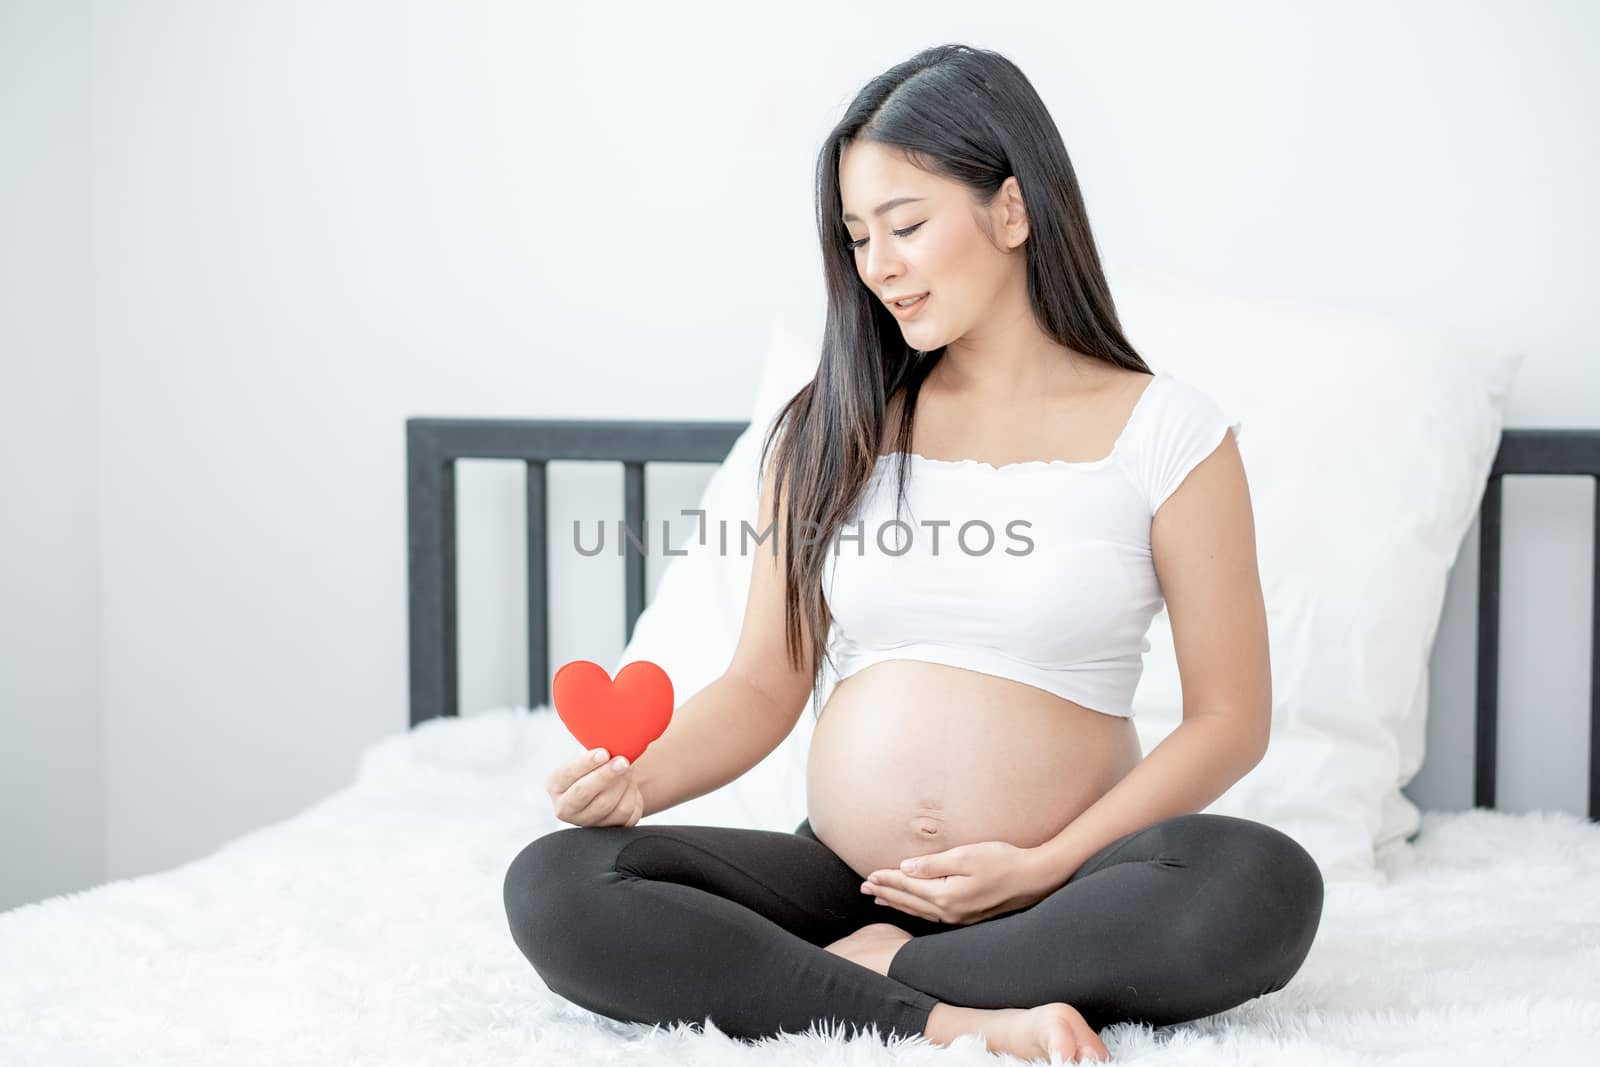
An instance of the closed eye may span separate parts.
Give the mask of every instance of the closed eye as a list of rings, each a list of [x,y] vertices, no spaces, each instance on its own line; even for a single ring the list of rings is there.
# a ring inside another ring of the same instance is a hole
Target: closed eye
[[[894,236],[906,236],[918,230],[925,223],[919,223],[903,230],[891,231]],[[865,238],[858,240],[845,243],[848,251],[853,252],[857,250],[866,243],[867,239]]]

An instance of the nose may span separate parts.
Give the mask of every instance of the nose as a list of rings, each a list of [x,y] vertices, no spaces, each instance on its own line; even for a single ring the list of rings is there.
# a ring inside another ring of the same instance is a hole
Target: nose
[[[883,293],[891,291],[891,281],[903,274],[903,263],[901,257],[887,244],[883,242],[873,241],[868,243],[864,277],[881,299]]]

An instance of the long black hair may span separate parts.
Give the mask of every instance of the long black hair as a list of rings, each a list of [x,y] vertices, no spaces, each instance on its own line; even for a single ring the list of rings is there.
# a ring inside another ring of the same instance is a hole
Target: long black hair
[[[976,208],[989,207],[1006,179],[1015,174],[1025,202],[1029,233],[1024,243],[1029,303],[1043,332],[1061,345],[1119,367],[1151,372],[1123,335],[1092,235],[1075,174],[1059,132],[1038,93],[1016,65],[998,53],[955,43],[929,47],[872,79],[853,99],[843,117],[825,139],[816,168],[816,209],[827,296],[826,321],[817,373],[781,410],[766,434],[761,453],[762,470],[775,443],[772,522],[783,522],[786,644],[791,670],[799,670],[803,652],[813,663],[813,714],[821,714],[818,689],[831,621],[822,586],[827,553],[837,529],[856,508],[874,470],[885,438],[887,401],[904,389],[895,437],[896,451],[909,453],[915,403],[922,383],[946,349],[924,352],[909,347],[894,317],[858,273],[842,211],[838,164],[845,149],[855,142],[872,142],[895,149],[911,164],[969,187]],[[896,508],[903,502],[909,461],[901,454],[897,471]],[[801,613],[811,634],[810,650],[802,650]],[[994,239],[979,210],[978,223]]]

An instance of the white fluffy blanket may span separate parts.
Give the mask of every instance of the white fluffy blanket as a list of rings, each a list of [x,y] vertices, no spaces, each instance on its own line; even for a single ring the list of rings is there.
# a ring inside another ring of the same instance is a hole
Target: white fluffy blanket
[[[600,1063],[986,1065],[1018,1061],[989,1054],[975,1036],[944,1049],[918,1038],[897,1042],[818,1029],[749,1046],[711,1028],[628,1026],[592,1014],[550,993],[511,942],[502,905],[502,878],[510,859],[530,840],[557,827],[542,785],[551,765],[578,750],[553,714],[506,709],[433,722],[379,742],[363,754],[356,782],[297,816],[233,841],[206,857],[161,874],[113,883],[0,913],[0,1065],[253,1064],[553,1064]],[[1389,885],[1330,884],[1320,934],[1302,970],[1286,989],[1194,1023],[1158,1030],[1128,1023],[1101,1033],[1117,1062],[1170,1064],[1592,1064],[1600,1055],[1600,828],[1568,813],[1425,812],[1421,837],[1386,861]]]

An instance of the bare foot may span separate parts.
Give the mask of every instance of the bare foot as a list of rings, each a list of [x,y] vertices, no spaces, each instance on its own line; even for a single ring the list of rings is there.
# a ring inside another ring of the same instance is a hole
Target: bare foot
[[[872,923],[859,929],[853,933],[826,946],[826,950],[867,967],[887,977],[890,964],[901,946],[912,939],[912,935],[899,927],[889,923]]]
[[[1053,1062],[1104,1062],[1111,1058],[1103,1042],[1077,1010],[1064,1003],[1052,1003],[1028,1009],[975,1009],[941,1002],[935,1005],[928,1022],[925,1035],[933,1042],[944,1046],[963,1034],[981,1034],[989,1051],[1006,1053],[1030,1061]]]

